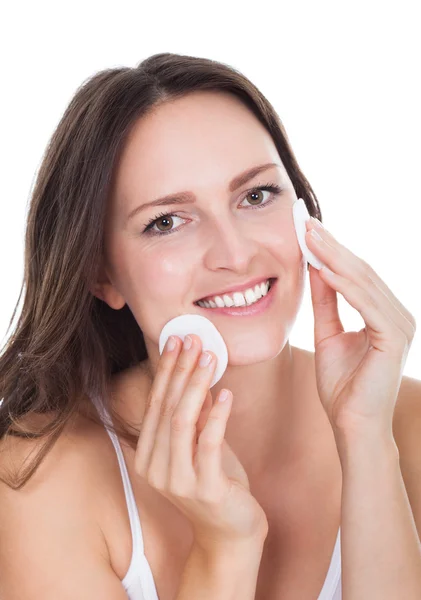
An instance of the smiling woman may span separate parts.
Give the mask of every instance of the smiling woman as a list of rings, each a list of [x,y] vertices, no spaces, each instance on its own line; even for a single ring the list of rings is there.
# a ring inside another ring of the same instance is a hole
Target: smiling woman
[[[311,215],[321,220],[320,207],[311,186],[300,169],[277,113],[261,92],[236,69],[208,59],[165,53],[152,56],[133,68],[108,69],[93,76],[77,90],[50,141],[31,198],[25,241],[24,303],[19,320],[0,357],[0,536],[0,590],[7,595],[25,598],[129,598],[133,600],[207,598],[254,600],[295,597],[339,600],[341,596],[341,520],[342,466],[330,417],[331,388],[317,377],[319,364],[313,354],[291,346],[288,339],[302,301],[308,266],[297,241],[292,206],[301,197]],[[395,297],[382,298],[372,282],[386,289],[370,270],[324,232],[332,248],[307,241],[335,272],[329,288],[327,275],[310,270],[319,358],[321,345],[343,351],[335,312],[335,285],[356,305],[375,295],[408,342],[415,324]],[[190,313],[207,316],[221,332],[229,353],[228,367],[210,393],[209,382],[215,364],[200,362],[201,340],[197,335],[160,356],[158,342],[161,329],[172,317]],[[357,563],[349,531],[357,520],[361,532],[377,520],[354,512],[347,484],[346,568],[350,583]],[[413,534],[401,495],[400,514],[407,541],[412,534],[412,566],[416,565]],[[374,324],[388,325],[388,335],[396,333],[372,307],[367,312]],[[365,333],[359,332],[354,358],[367,349]],[[388,463],[399,486],[393,452],[386,451]],[[388,389],[397,386],[396,370],[388,369]],[[388,354],[369,354],[379,369]],[[25,578],[20,577],[20,559],[29,555]],[[353,391],[353,406],[364,406],[364,399]],[[377,473],[388,472],[377,453]],[[390,506],[384,500],[383,511],[382,532]],[[325,373],[336,363],[326,354]],[[227,402],[220,401],[225,388],[231,391]],[[323,336],[332,326],[336,337]]]
[[[154,323],[152,332],[140,317],[138,299],[147,300],[148,290],[174,296],[180,267],[190,265],[183,278],[191,290],[188,305],[217,289],[236,290],[238,283],[278,275],[280,265],[261,256],[242,274],[233,263],[226,277],[216,277],[204,271],[191,280],[200,239],[214,250],[229,240],[237,246],[239,232],[249,247],[271,233],[285,256],[298,259],[297,247],[291,244],[290,208],[297,195],[303,197],[311,214],[321,217],[319,205],[310,185],[299,168],[279,118],[268,101],[250,81],[230,67],[210,60],[166,53],[150,57],[135,68],[107,69],[85,82],[76,93],[52,137],[38,175],[29,211],[25,244],[25,300],[18,326],[4,347],[0,362],[0,436],[19,435],[43,439],[47,442],[31,460],[26,471],[3,480],[18,490],[26,483],[66,424],[85,409],[87,395],[97,395],[112,413],[116,431],[134,447],[137,439],[107,400],[111,377],[149,359],[145,336],[154,338],[165,315],[148,314],[147,321]],[[104,283],[107,268],[113,267],[113,251],[118,251],[122,260],[113,277],[124,268],[126,284],[133,268],[143,274],[124,298],[119,292],[122,288]],[[51,414],[51,423],[44,422],[45,430],[34,426],[36,415]],[[153,214],[153,208],[165,205],[185,212]],[[159,262],[163,253],[177,258],[177,263]],[[157,263],[171,268],[161,272],[156,269]],[[213,155],[205,154],[213,138]],[[180,243],[184,249],[183,255],[174,253]],[[125,261],[138,255],[140,262]],[[280,235],[279,226],[284,227],[287,235]],[[210,253],[205,260],[214,261]]]

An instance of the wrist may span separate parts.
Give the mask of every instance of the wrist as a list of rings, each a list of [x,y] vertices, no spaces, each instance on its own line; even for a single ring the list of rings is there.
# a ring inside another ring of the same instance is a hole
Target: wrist
[[[380,460],[395,461],[399,464],[399,450],[393,435],[393,431],[387,431],[378,427],[360,426],[334,432],[337,447],[340,460],[343,468],[356,463]]]
[[[210,563],[218,564],[222,563],[226,560],[231,561],[235,558],[247,561],[262,554],[265,541],[267,534],[267,529],[251,537],[242,539],[235,539],[229,538],[223,539],[219,539],[200,536],[195,536],[192,548],[198,553],[202,555]]]
[[[263,549],[263,542],[261,538],[239,541],[228,540],[224,543],[220,542],[204,546],[195,537],[181,578],[177,596],[177,600],[191,600],[191,598],[203,598],[203,600],[213,600],[217,598],[221,600],[231,600],[235,598],[250,599],[255,597],[256,586]]]

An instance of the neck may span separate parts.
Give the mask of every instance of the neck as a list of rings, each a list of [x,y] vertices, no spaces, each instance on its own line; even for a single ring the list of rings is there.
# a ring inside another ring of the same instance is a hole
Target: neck
[[[327,418],[317,396],[314,373],[312,353],[293,347],[287,342],[283,349],[274,359],[243,366],[229,366],[220,380],[210,389],[214,400],[221,389],[228,388],[233,394],[233,403],[226,430],[225,438],[247,472],[250,482],[273,481],[273,477],[285,474],[291,469],[295,470],[300,463],[307,464],[317,447],[318,456],[324,450],[320,448],[320,437],[325,438],[326,422]],[[148,373],[150,385],[155,371],[148,359],[142,365],[142,371]]]

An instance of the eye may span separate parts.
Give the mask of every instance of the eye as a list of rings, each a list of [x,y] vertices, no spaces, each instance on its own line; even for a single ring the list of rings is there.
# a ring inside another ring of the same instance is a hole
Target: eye
[[[250,196],[255,196],[252,200],[253,204],[250,208],[250,210],[264,208],[275,201],[276,197],[280,195],[283,190],[280,186],[274,183],[268,183],[263,185],[259,185],[247,191],[244,195],[243,201],[245,200]],[[174,217],[182,219],[174,213],[161,213],[151,219],[141,233],[151,236],[161,236],[176,233],[181,226],[174,229],[171,228],[172,222]],[[151,229],[160,221],[164,221],[170,228],[165,231]],[[269,200],[263,203],[262,204],[259,198],[261,192],[270,192]]]
[[[253,196],[256,198],[253,198],[252,202],[257,204],[252,205],[258,207],[263,205],[259,203],[262,201],[258,199],[260,195],[261,198],[263,192],[275,192],[274,188],[267,186],[263,187],[258,187],[251,190],[245,195],[244,200],[245,200],[249,197]],[[264,206],[268,203],[267,202],[263,204],[265,205]]]

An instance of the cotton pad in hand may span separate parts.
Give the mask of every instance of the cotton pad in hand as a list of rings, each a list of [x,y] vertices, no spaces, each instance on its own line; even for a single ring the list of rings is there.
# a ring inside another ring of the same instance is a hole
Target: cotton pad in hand
[[[172,335],[178,336],[184,342],[184,337],[191,333],[199,336],[202,342],[202,351],[210,350],[217,356],[217,365],[210,386],[211,389],[221,378],[225,371],[228,363],[228,353],[227,348],[222,336],[216,327],[210,320],[203,316],[195,314],[183,314],[172,319],[166,323],[161,332],[159,339],[159,352],[162,353],[168,338]]]
[[[298,242],[304,257],[313,267],[319,270],[326,265],[315,256],[309,249],[305,240],[305,235],[307,231],[306,226],[306,221],[310,220],[310,215],[303,199],[300,198],[293,203],[293,216]]]

